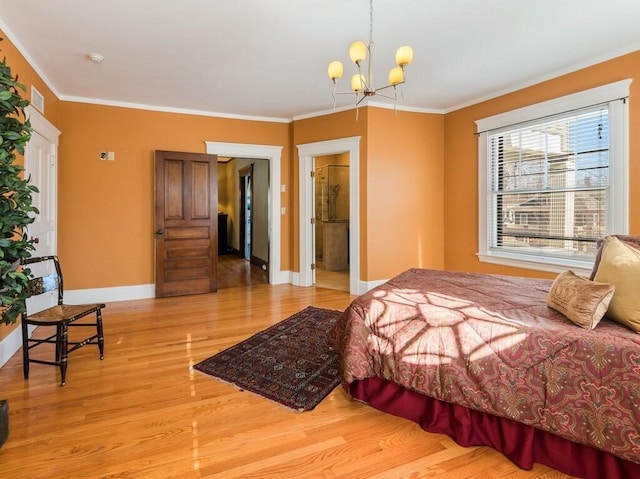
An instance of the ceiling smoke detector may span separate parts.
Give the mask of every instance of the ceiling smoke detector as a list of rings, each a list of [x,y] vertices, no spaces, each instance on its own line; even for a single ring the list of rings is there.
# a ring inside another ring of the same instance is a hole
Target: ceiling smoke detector
[[[103,59],[104,61],[104,56],[97,53],[90,53],[89,52],[88,57],[92,62],[97,64],[102,63]]]

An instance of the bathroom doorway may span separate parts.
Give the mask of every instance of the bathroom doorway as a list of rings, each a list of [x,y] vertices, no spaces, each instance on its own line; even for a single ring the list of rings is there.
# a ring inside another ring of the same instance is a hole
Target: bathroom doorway
[[[313,237],[314,265],[314,282],[315,286],[345,291],[350,291],[350,275],[349,238],[350,234],[349,199],[349,152],[314,157],[313,182],[314,199],[313,204],[314,232]]]
[[[315,282],[315,270],[311,268],[314,263],[315,245],[313,238],[314,225],[312,223],[315,217],[314,213],[313,172],[315,165],[315,158],[322,156],[343,153],[349,154],[349,293],[353,295],[362,294],[370,289],[366,283],[361,282],[360,273],[360,228],[359,173],[359,135],[331,140],[296,145],[299,158],[299,240],[299,273],[294,284],[301,286],[312,286]]]

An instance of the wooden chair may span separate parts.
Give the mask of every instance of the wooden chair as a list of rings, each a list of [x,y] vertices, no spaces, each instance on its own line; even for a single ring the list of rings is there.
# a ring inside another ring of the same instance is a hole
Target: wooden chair
[[[25,268],[39,264],[35,269],[47,271],[51,273],[30,279],[29,286],[31,293],[31,298],[57,290],[57,305],[45,309],[39,312],[31,314],[28,308],[22,319],[23,357],[23,366],[24,378],[29,379],[29,362],[59,366],[61,377],[61,386],[65,386],[66,380],[67,362],[69,353],[85,345],[97,345],[99,349],[100,359],[104,359],[104,341],[101,309],[106,305],[99,303],[94,304],[68,305],[63,303],[63,278],[59,261],[56,256],[31,257],[23,262]],[[55,360],[51,361],[30,358],[30,350],[41,344],[55,344]],[[96,332],[82,341],[69,341],[69,327],[96,327]],[[55,333],[43,339],[28,338],[28,325],[35,325],[45,327],[55,327]],[[96,320],[90,323],[76,321],[95,312]]]

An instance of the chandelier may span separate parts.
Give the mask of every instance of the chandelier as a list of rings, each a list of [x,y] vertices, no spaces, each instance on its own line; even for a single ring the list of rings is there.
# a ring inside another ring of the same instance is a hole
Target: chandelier
[[[357,73],[352,76],[351,81],[352,92],[336,92],[337,83],[343,74],[343,64],[339,61],[331,61],[328,67],[328,75],[333,83],[332,96],[335,110],[337,94],[355,94],[355,101],[356,111],[359,104],[366,98],[376,95],[392,100],[397,104],[397,86],[405,84],[405,67],[411,63],[413,58],[413,49],[409,46],[402,46],[397,49],[395,58],[397,66],[390,70],[388,76],[388,84],[377,88],[373,87],[372,60],[374,47],[373,34],[373,0],[370,0],[370,22],[369,41],[368,45],[361,41],[354,42],[350,45],[349,52],[351,60],[357,67]],[[381,90],[385,90],[393,87],[393,96],[380,93]],[[367,59],[367,75],[363,74],[363,64]]]

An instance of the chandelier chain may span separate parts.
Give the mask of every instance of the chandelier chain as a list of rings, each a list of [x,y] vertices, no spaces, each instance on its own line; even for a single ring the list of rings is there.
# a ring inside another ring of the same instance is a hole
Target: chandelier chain
[[[373,27],[374,21],[373,14],[374,16],[373,9],[373,0],[370,0],[370,29],[369,42],[372,46],[374,42],[373,35]]]

